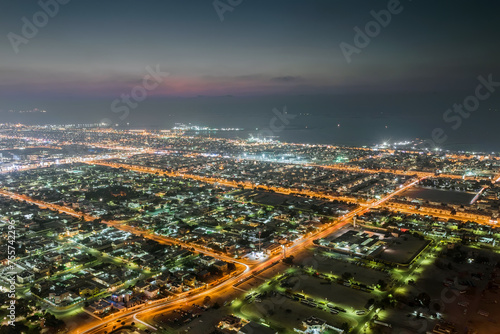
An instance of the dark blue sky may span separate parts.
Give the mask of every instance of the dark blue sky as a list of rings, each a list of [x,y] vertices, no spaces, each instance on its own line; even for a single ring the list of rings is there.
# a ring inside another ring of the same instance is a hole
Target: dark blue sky
[[[380,90],[449,90],[466,88],[471,77],[498,69],[499,45],[497,35],[500,30],[498,1],[401,1],[402,12],[393,16],[390,24],[347,64],[339,46],[341,42],[353,43],[355,25],[361,27],[372,19],[369,11],[387,9],[387,1],[278,1],[245,0],[231,12],[224,13],[224,22],[220,21],[211,1],[150,1],[128,0],[113,1],[73,0],[59,8],[59,13],[26,44],[19,45],[19,54],[15,53],[8,38],[2,38],[0,48],[0,86],[2,95],[25,97],[29,95],[52,96],[111,96],[140,81],[145,74],[144,67],[159,64],[161,69],[170,73],[172,77],[155,91],[156,95],[179,96],[214,95],[255,95],[281,93],[353,93]],[[40,8],[36,1],[3,0],[0,6],[0,30],[5,37],[10,32],[21,35],[22,17],[30,19]]]
[[[373,18],[369,12],[387,9],[388,1],[280,0],[244,0],[232,10],[224,13],[224,21],[220,20],[211,0],[174,1],[162,0],[73,0],[59,8],[59,12],[25,44],[20,44],[16,54],[9,40],[9,32],[22,36],[23,16],[32,22],[34,14],[41,10],[37,0],[0,0],[0,111],[39,108],[48,109],[45,120],[62,119],[66,121],[95,121],[105,117],[112,119],[110,109],[111,102],[141,83],[147,72],[144,68],[157,66],[169,74],[133,112],[164,121],[171,115],[191,115],[188,121],[203,119],[212,112],[232,114],[234,126],[244,122],[252,110],[269,112],[269,105],[296,105],[299,112],[308,112],[335,117],[350,112],[357,114],[386,112],[395,116],[405,114],[416,105],[422,105],[424,113],[442,114],[446,107],[474,90],[478,75],[492,74],[500,78],[499,2],[494,0],[479,0],[469,1],[401,0],[401,13],[392,16],[391,22],[347,63],[339,46],[343,42],[354,45],[354,27],[364,28]],[[377,95],[386,97],[382,106],[369,98]],[[214,97],[233,96],[230,104]],[[335,96],[342,96],[342,104],[335,105]],[[199,95],[211,97],[199,104]],[[366,99],[367,104],[360,107],[360,99]]]

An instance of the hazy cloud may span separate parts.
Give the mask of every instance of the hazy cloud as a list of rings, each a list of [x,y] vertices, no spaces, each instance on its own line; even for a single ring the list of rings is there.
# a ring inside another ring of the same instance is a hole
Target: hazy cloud
[[[299,76],[279,76],[281,77],[277,77],[271,78],[271,81],[276,82],[296,82],[303,81],[303,78]]]

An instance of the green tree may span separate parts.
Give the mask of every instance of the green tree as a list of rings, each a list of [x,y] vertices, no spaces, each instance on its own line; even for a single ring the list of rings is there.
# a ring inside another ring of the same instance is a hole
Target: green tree
[[[45,320],[44,325],[49,328],[56,332],[65,328],[65,323],[61,320],[58,319],[53,315],[49,313],[46,313],[44,317],[45,317]]]
[[[348,272],[344,272],[342,275],[342,278],[345,280],[349,280],[353,278],[353,277],[352,273]]]

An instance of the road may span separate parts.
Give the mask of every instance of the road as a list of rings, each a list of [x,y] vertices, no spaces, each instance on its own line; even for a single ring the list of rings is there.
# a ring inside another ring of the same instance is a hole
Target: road
[[[336,165],[327,165],[309,164],[305,165],[310,166],[321,168],[343,171],[374,174],[380,173],[384,173],[400,175],[412,176],[414,175],[420,178],[437,177],[436,175],[435,173],[419,171],[409,170],[387,169],[367,169],[354,166],[349,166],[340,164]],[[452,174],[442,174],[438,176],[438,177],[458,179],[462,179],[464,177],[462,175]]]
[[[222,260],[231,262],[235,262],[241,265],[245,268],[242,272],[232,277],[226,279],[218,284],[193,294],[193,291],[181,295],[174,300],[163,301],[152,304],[141,305],[136,309],[124,311],[103,320],[96,320],[81,326],[75,331],[78,333],[96,333],[104,329],[104,326],[108,326],[119,319],[128,323],[129,321],[142,322],[138,317],[149,313],[181,306],[197,298],[207,295],[213,296],[222,295],[236,283],[249,277],[255,273],[268,267],[274,263],[272,262],[278,261],[281,255],[274,256],[260,262],[246,263],[242,262],[221,254],[212,252],[205,249],[200,249],[193,245],[196,250]],[[339,218],[338,220],[325,226],[317,232],[301,239],[296,242],[286,250],[288,256],[293,255],[303,251],[312,246],[315,239],[324,238],[340,229],[350,223],[350,220],[356,215],[361,215],[373,208],[380,206],[388,200],[418,183],[426,177],[422,177],[402,187],[381,199],[375,202],[360,207]],[[29,202],[43,208],[47,208],[56,211],[65,213],[77,217],[82,217],[87,220],[95,220],[97,217],[75,212],[73,209],[33,199],[27,196],[10,192],[4,190],[0,190],[1,195],[17,200]],[[172,244],[172,239],[155,235],[149,232],[140,231],[134,228],[117,221],[102,221],[102,223],[115,227],[119,229],[161,242]],[[151,170],[144,170],[150,174]],[[137,168],[137,171],[142,171],[142,169]],[[152,327],[148,324],[144,325]],[[119,166],[111,165],[113,167]]]
[[[128,321],[139,320],[138,316],[150,316],[158,311],[167,311],[171,308],[181,307],[183,304],[205,295],[216,296],[222,296],[227,289],[232,289],[232,284],[242,280],[267,267],[279,259],[281,255],[276,255],[259,264],[252,267],[248,267],[246,271],[222,284],[209,289],[188,298],[182,298],[149,308],[145,308],[139,311],[135,311],[125,314],[127,323]],[[347,225],[354,216],[363,214],[372,208],[376,207],[400,193],[420,182],[423,178],[411,183],[386,196],[382,199],[368,206],[358,208],[343,216],[336,222],[329,224],[318,232],[296,242],[286,250],[288,256],[296,254],[301,252],[312,246],[315,239],[323,238],[337,231]],[[79,328],[79,333],[89,333],[94,334],[98,332],[94,331],[103,329],[106,325],[111,323],[121,317],[107,319],[101,323],[94,326],[89,329],[84,329]]]
[[[29,170],[41,168],[47,168],[56,165],[60,165],[78,163],[90,163],[93,161],[101,161],[107,159],[125,158],[131,155],[127,154],[119,153],[121,154],[103,154],[96,156],[88,156],[71,158],[61,159],[54,159],[54,161],[45,161],[32,164],[21,165],[17,166],[4,167],[0,167],[0,173],[9,173]]]
[[[195,244],[187,243],[171,238],[165,236],[155,235],[154,233],[147,231],[143,231],[125,224],[121,221],[103,220],[100,222],[120,230],[146,238],[151,239],[163,244],[176,245],[193,249],[197,252],[217,258],[225,261],[243,263],[235,260],[231,257],[225,255]],[[77,212],[71,208],[54,204],[31,198],[25,195],[15,193],[0,189],[0,195],[16,200],[34,204],[40,207],[67,214],[75,217],[82,218],[82,217],[89,222],[100,218],[99,217]],[[256,261],[246,260],[240,260],[250,263],[252,263]]]
[[[61,146],[71,146],[76,144],[104,149],[125,151],[140,154],[154,154],[161,150],[149,149],[145,147],[127,146],[120,144],[104,144],[97,142],[92,143],[86,142],[77,143],[70,141],[47,141],[43,139],[32,137],[9,136],[0,134],[0,138],[13,139],[39,142],[42,145],[52,148],[57,148]],[[384,168],[378,169],[367,169],[356,166],[350,166],[342,164],[331,165],[313,164],[305,164],[303,165],[336,170],[341,170],[353,172],[372,173],[388,173],[400,175],[415,175],[418,177],[431,177],[436,176],[434,173],[430,172]],[[500,158],[489,156],[470,156],[447,153],[446,156],[448,159],[461,160],[468,160],[474,158],[499,160]],[[147,137],[162,137],[160,135],[145,131],[141,132],[126,132],[138,136],[142,136],[147,141]],[[439,177],[458,179],[464,178],[464,175],[454,174],[440,174]],[[393,154],[397,150],[391,149],[379,149],[373,154]],[[113,130],[107,131],[103,129],[98,131],[86,130],[90,132],[116,132]],[[403,150],[407,153],[422,154],[421,151],[411,151]],[[487,177],[470,176],[471,178],[482,179],[487,179]],[[355,148],[359,150],[371,151],[373,149],[365,148]],[[497,183],[500,179],[500,174],[495,177]],[[194,155],[201,155],[201,153],[193,152]],[[178,151],[175,147],[170,149]],[[170,151],[168,149],[162,151]],[[238,157],[231,157],[235,159]]]
[[[438,218],[444,220],[448,220],[450,219],[464,221],[473,221],[479,224],[484,225],[493,226],[497,226],[497,221],[492,221],[490,217],[479,218],[478,216],[474,217],[470,217],[440,213],[435,212],[428,208],[422,207],[418,209],[414,208],[414,205],[408,204],[402,204],[390,202],[382,207],[391,211],[404,213],[409,214],[426,215]]]
[[[335,200],[346,202],[358,203],[358,201],[355,197],[343,196],[334,196],[326,193],[313,191],[302,189],[294,189],[274,186],[270,186],[259,184],[254,184],[250,182],[232,181],[221,179],[177,172],[169,172],[156,168],[123,164],[97,161],[88,162],[86,163],[97,165],[106,166],[114,168],[123,168],[137,172],[155,174],[171,177],[179,177],[187,179],[190,179],[206,183],[230,187],[235,188],[256,189],[290,195],[298,195],[310,197],[315,197],[325,199],[332,201]]]

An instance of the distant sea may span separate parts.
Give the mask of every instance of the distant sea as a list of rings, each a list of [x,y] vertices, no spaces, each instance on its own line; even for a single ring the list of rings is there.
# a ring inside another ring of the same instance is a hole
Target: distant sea
[[[38,114],[16,114],[0,111],[0,122],[19,122],[27,124],[58,124],[95,123],[105,119],[129,128],[170,129],[177,123],[186,123],[214,128],[244,128],[246,131],[210,133],[215,136],[247,139],[252,134],[256,136],[263,133],[263,129],[274,129],[272,135],[282,142],[360,146],[370,146],[379,143],[431,138],[433,129],[443,128],[446,140],[436,145],[441,148],[457,151],[500,152],[500,93],[492,94],[491,98],[482,102],[480,108],[462,121],[458,128],[452,129],[450,122],[446,123],[443,118],[444,113],[456,103],[461,103],[476,85],[475,78],[471,78],[471,90],[452,93],[390,93],[380,94],[237,97],[228,96],[218,97],[166,98],[147,98],[125,118],[111,111],[110,105],[115,97],[91,100],[57,99],[33,103],[28,101],[22,105],[17,105],[17,109],[26,110],[34,107],[43,108],[48,113]],[[277,118],[276,114],[285,111],[292,117],[285,124]],[[270,130],[264,130],[265,135],[270,135]]]
[[[260,137],[272,134],[273,138],[282,142],[354,146],[371,146],[388,142],[392,143],[402,141],[409,141],[417,139],[431,139],[433,129],[438,126],[429,125],[426,120],[391,118],[375,118],[371,117],[363,118],[337,118],[313,119],[313,117],[300,117],[279,131],[271,131],[269,126],[246,128],[242,131],[221,131],[206,133],[199,133],[199,135],[227,138],[237,138],[246,139],[251,136]],[[442,127],[448,139],[441,143],[436,143],[436,146],[446,150],[490,153],[495,152],[500,152],[500,143],[499,134],[496,129],[498,125],[492,124],[484,124],[484,120],[469,121],[456,131],[450,128]]]

